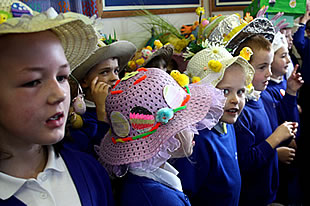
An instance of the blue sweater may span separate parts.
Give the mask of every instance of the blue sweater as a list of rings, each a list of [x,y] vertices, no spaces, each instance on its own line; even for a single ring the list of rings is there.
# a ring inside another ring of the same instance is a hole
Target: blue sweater
[[[97,156],[94,150],[94,145],[100,145],[101,140],[105,135],[108,131],[110,127],[107,123],[100,121],[97,120],[97,117],[96,108],[92,108],[88,107],[86,113],[82,115],[83,123],[83,127],[79,129],[70,128],[70,134],[73,140],[69,140],[64,143],[71,148],[72,148],[79,151],[85,152],[94,156],[97,157]]]
[[[86,206],[113,206],[114,202],[109,178],[104,168],[92,157],[86,154],[66,148],[63,148],[60,153],[65,162],[74,183],[80,198],[81,205]],[[0,200],[0,206],[24,206],[26,205],[14,196],[6,200]]]
[[[310,67],[309,69],[310,61],[310,40],[309,38],[304,36],[306,27],[305,25],[302,25],[295,33],[293,37],[293,43],[297,50],[300,55],[301,55],[303,64],[302,62],[301,72],[304,82],[306,85],[310,85]]]
[[[212,130],[205,129],[199,132],[199,136],[195,135],[195,146],[192,154],[189,158],[184,158],[178,159],[173,163],[175,168],[179,171],[179,175],[178,175],[182,182],[184,193],[188,195],[192,204],[192,205],[215,206],[237,206],[238,204],[241,186],[241,180],[238,163],[237,156],[236,140],[234,128],[232,125],[227,125],[227,134],[221,134],[213,128]]]
[[[285,91],[287,86],[287,81],[285,78],[281,83],[277,83],[273,81],[269,81],[269,83],[267,89],[261,93],[261,97],[263,101],[265,108],[266,111],[271,123],[273,131],[281,124],[285,121],[289,121],[300,122],[299,118],[299,114],[297,106],[297,96],[292,96],[286,93],[283,97],[280,92],[281,90]]]
[[[191,205],[186,195],[182,192],[168,187],[158,182],[148,178],[135,175],[128,173],[124,178],[121,185],[120,193],[115,195],[120,198],[120,205],[123,206],[164,206],[189,206]]]
[[[242,112],[234,126],[236,131],[237,141],[238,156],[242,182],[239,205],[250,206],[263,206],[272,202],[275,198],[277,191],[279,182],[278,179],[278,159],[276,150],[271,147],[265,140],[272,134],[272,130],[270,122],[262,101],[261,98],[257,101],[248,100]]]

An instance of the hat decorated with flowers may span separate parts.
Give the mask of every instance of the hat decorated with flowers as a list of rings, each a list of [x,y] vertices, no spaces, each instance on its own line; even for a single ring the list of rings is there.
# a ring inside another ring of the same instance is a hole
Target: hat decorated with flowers
[[[223,42],[228,50],[233,53],[243,41],[252,36],[259,34],[264,36],[268,40],[272,43],[275,34],[275,30],[272,22],[266,18],[261,18],[263,17],[256,18],[249,23],[244,20],[237,14],[233,14],[225,17],[225,18],[221,17],[220,21],[216,21],[218,25],[213,25],[214,29],[210,30],[208,25],[203,32],[205,38],[212,42],[221,43]]]
[[[117,82],[111,92],[107,97],[106,104],[107,115],[111,125],[111,129],[103,139],[100,146],[95,147],[100,160],[109,172],[119,175],[122,166],[138,167],[144,170],[149,171],[156,169],[171,157],[169,153],[175,151],[180,145],[179,141],[173,137],[179,132],[185,129],[191,129],[195,131],[195,124],[203,120],[205,124],[205,128],[211,129],[218,121],[222,114],[225,101],[222,91],[215,88],[202,85],[192,84],[181,87],[179,83],[171,76],[162,70],[155,68],[139,68],[137,71],[129,73],[123,78]],[[175,79],[186,79],[186,76],[179,76]]]
[[[204,49],[198,52],[199,53],[194,54],[190,52],[192,56],[190,60],[187,65],[186,74],[191,78],[199,77],[203,83],[210,83],[215,87],[222,79],[224,75],[225,70],[230,66],[235,63],[240,65],[244,69],[246,76],[246,86],[250,85],[252,81],[255,72],[252,66],[248,62],[248,61],[253,53],[249,46],[242,49],[239,56],[233,57],[227,50],[224,46],[219,44],[210,42],[207,40],[203,43]]]

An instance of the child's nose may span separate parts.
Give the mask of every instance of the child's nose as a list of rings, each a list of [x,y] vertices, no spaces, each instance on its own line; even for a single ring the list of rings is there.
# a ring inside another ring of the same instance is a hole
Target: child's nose
[[[57,104],[65,100],[67,96],[67,94],[57,81],[50,82],[51,86],[50,84],[49,91],[50,93],[48,97],[48,103],[51,104]]]

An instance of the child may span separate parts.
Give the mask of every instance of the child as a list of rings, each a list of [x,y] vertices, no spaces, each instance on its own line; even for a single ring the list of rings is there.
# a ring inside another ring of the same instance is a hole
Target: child
[[[155,68],[141,68],[134,72],[130,73],[126,76],[113,88],[106,101],[107,114],[110,121],[112,130],[103,139],[97,150],[101,161],[112,174],[123,178],[121,186],[116,194],[120,201],[120,205],[190,205],[189,200],[183,192],[181,182],[177,176],[177,171],[166,161],[171,157],[179,158],[190,155],[195,142],[193,140],[196,123],[203,120],[203,127],[213,127],[218,121],[219,116],[222,112],[222,106],[225,100],[220,90],[209,87],[198,85],[188,85],[188,80],[186,75],[175,72],[175,78],[178,82],[162,70]],[[183,85],[184,89],[177,84]]]
[[[274,201],[278,187],[278,158],[276,150],[277,146],[283,141],[293,136],[295,136],[298,124],[295,122],[286,122],[277,127],[274,132],[268,116],[261,98],[259,94],[266,89],[272,73],[270,69],[273,58],[273,52],[270,42],[260,35],[254,35],[249,37],[244,41],[240,45],[236,52],[240,51],[245,46],[250,47],[253,51],[253,55],[249,61],[256,71],[252,82],[256,95],[249,99],[245,106],[244,110],[235,125],[240,170],[242,179],[242,185],[239,205],[258,205],[260,206],[269,204]]]
[[[70,134],[73,140],[67,143],[72,147],[81,151],[86,152],[95,156],[94,145],[99,145],[101,140],[104,136],[110,127],[107,122],[105,110],[105,102],[108,91],[119,79],[119,73],[124,67],[136,51],[136,47],[131,43],[127,41],[119,41],[99,48],[84,62],[72,72],[73,77],[75,78],[82,87],[85,94],[86,112],[81,116],[82,120],[82,126],[77,128],[73,127],[70,127]]]
[[[180,172],[179,176],[182,182],[184,188],[184,192],[188,195],[193,205],[213,205],[211,206],[222,205],[238,205],[241,186],[241,180],[238,163],[236,141],[234,128],[232,124],[236,121],[244,106],[246,86],[251,83],[254,73],[254,69],[242,56],[234,57],[223,47],[213,45],[195,54],[189,61],[186,72],[193,78],[198,77],[202,79],[201,82],[212,84],[213,86],[222,90],[226,98],[223,115],[221,116],[220,121],[212,130],[206,128],[199,133],[199,135],[195,135],[195,146],[192,157],[177,160],[174,165]],[[216,62],[218,70],[214,68]]]
[[[289,57],[288,48],[288,44],[285,37],[281,32],[277,32],[274,39],[272,46],[274,53],[274,58],[271,67],[272,74],[268,85],[265,91],[260,94],[263,101],[265,109],[273,129],[274,131],[279,125],[285,121],[290,121],[299,122],[299,112],[297,106],[297,91],[301,86],[303,82],[299,73],[295,74],[298,66],[296,66],[292,74],[288,80],[286,80],[286,74],[288,71],[288,67],[291,62]],[[292,185],[289,186],[295,192],[289,192],[288,186],[288,182],[293,183],[289,180],[296,182],[296,174],[294,166],[287,166],[292,163],[295,158],[295,151],[297,148],[296,141],[298,137],[298,133],[296,139],[289,139],[281,144],[277,149],[279,164],[279,185],[280,185],[277,197],[277,202],[288,204],[290,203],[287,201],[293,201],[294,194],[298,194],[298,188]]]
[[[55,10],[50,9],[45,13],[34,16],[24,16],[10,19],[0,25],[0,46],[3,53],[0,58],[0,77],[2,98],[0,104],[1,112],[0,119],[1,125],[0,148],[0,205],[113,205],[113,202],[109,179],[107,174],[97,161],[88,155],[73,151],[65,147],[59,148],[55,144],[61,141],[64,135],[65,125],[70,103],[70,88],[67,80],[70,73],[70,65],[72,70],[95,49],[97,38],[93,27],[83,22],[83,15],[69,13],[57,15]]]

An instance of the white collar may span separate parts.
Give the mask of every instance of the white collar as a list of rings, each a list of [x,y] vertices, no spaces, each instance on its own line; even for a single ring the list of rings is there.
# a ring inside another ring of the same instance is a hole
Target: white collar
[[[96,107],[95,103],[89,100],[85,99],[84,99],[86,106],[86,107],[95,108]]]
[[[258,101],[260,97],[261,91],[254,90],[252,93],[246,95],[246,99],[249,100]]]
[[[180,191],[182,191],[182,187],[180,179],[177,177],[178,171],[172,166],[168,163],[166,162],[163,167],[164,168],[159,168],[152,172],[147,172],[143,170],[134,168],[130,168],[130,172],[135,175],[140,176],[146,177],[154,180],[161,183],[162,184]]]
[[[282,75],[281,79],[272,78],[271,76],[270,80],[278,84],[282,82],[284,78],[283,77]]]
[[[34,180],[34,178],[27,179],[14,177],[1,172],[0,171],[0,176],[1,188],[5,188],[0,191],[0,199],[4,200],[9,198],[19,191],[19,189],[29,180]],[[66,171],[65,166],[61,157],[59,156],[57,157],[54,150],[53,146],[48,146],[48,160],[45,168],[43,172],[40,173],[45,173],[46,171],[51,170],[59,172],[64,172]]]
[[[223,122],[218,122],[214,127],[215,130],[221,134],[227,134],[227,124]]]

